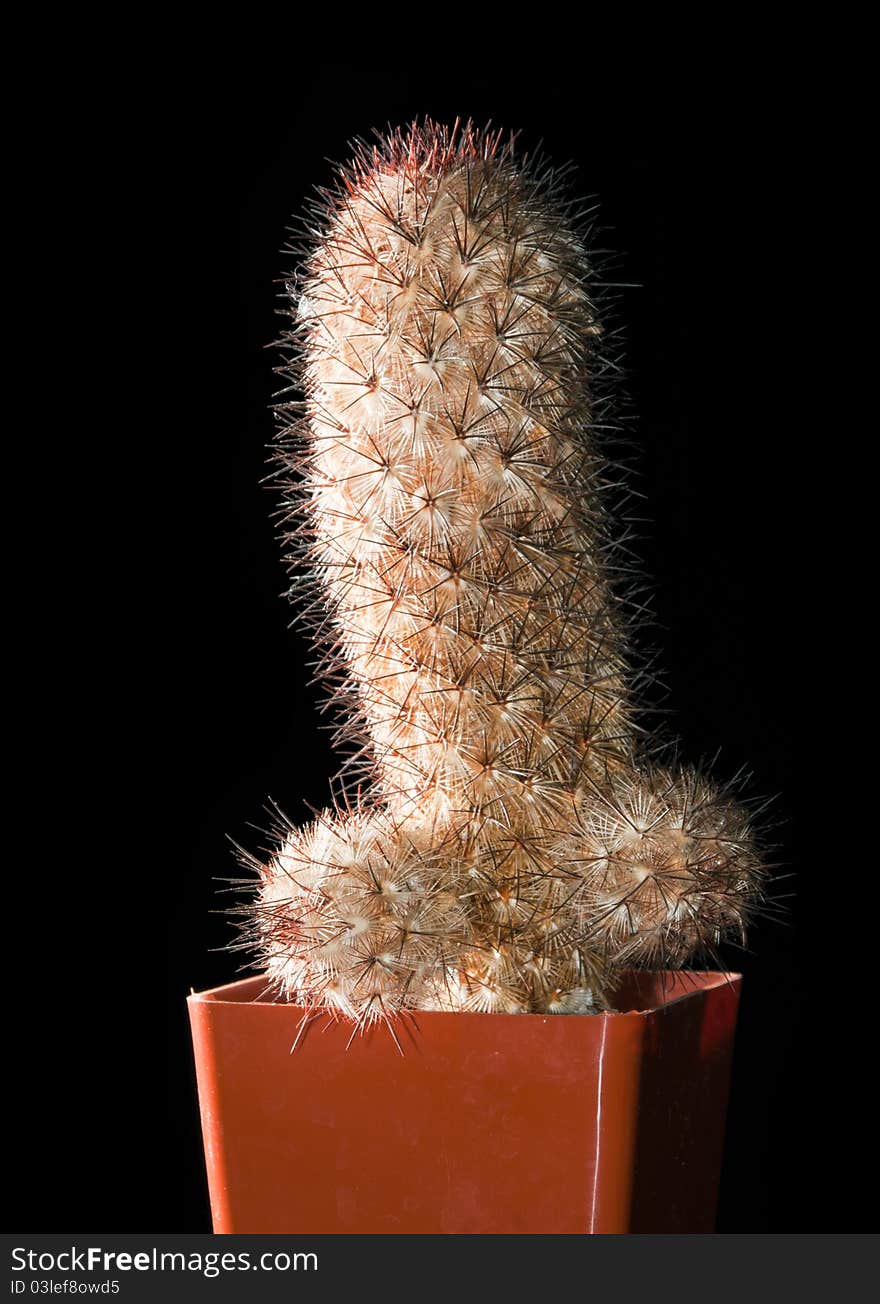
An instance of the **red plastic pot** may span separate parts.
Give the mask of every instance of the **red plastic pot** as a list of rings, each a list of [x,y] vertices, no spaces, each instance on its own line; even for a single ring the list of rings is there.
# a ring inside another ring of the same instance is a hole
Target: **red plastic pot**
[[[189,997],[214,1231],[220,1233],[542,1233],[711,1232],[713,1228],[740,977],[729,973],[626,974],[614,1001],[618,1014],[567,1016],[420,1013],[395,1024],[403,1055],[381,1025],[351,1041],[351,1025],[326,1021],[308,1023],[294,1051],[303,1009],[271,999],[260,976]]]

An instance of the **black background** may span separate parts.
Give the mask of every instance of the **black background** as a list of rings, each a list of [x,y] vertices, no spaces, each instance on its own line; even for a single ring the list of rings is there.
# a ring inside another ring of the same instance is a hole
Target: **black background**
[[[817,811],[807,769],[829,705],[811,500],[815,315],[809,287],[813,240],[801,220],[822,156],[807,96],[755,57],[722,75],[676,64],[647,81],[627,69],[597,84],[593,65],[558,52],[542,73],[483,72],[479,57],[408,63],[386,59],[364,77],[362,60],[293,64],[276,52],[264,70],[227,49],[222,69],[156,67],[148,97],[134,105],[122,96],[124,69],[75,125],[61,116],[43,145],[59,180],[47,234],[50,270],[45,276],[46,356],[77,350],[76,378],[64,405],[41,416],[38,475],[57,503],[32,529],[37,605],[49,610],[28,774],[36,804],[25,861],[9,877],[21,893],[12,931],[21,946],[9,1050],[20,1093],[10,1127],[19,1225],[46,1232],[90,1225],[110,1231],[196,1232],[210,1229],[184,1002],[186,992],[231,980],[237,972],[217,880],[237,872],[226,835],[258,848],[267,796],[298,821],[324,800],[334,767],[306,670],[309,646],[291,629],[265,476],[277,301],[285,226],[353,136],[424,113],[446,121],[459,114],[522,129],[522,142],[576,165],[575,188],[600,200],[601,243],[616,251],[617,304],[637,487],[645,496],[640,556],[652,586],[656,624],[648,632],[686,759],[712,758],[719,778],[750,769],[749,793],[768,798],[785,919],[756,925],[747,954],[725,955],[745,976],[719,1221],[721,1232],[863,1230],[858,1200],[846,1184],[857,1159],[849,1051],[841,1052],[838,999],[827,988],[821,949],[827,917],[827,856],[814,835]]]

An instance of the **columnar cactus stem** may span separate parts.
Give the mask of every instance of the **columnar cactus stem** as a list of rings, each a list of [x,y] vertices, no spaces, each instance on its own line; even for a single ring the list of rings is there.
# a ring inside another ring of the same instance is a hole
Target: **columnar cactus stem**
[[[349,706],[342,733],[356,748],[348,767],[361,785],[352,808],[324,813],[306,830],[286,829],[247,914],[265,969],[282,994],[365,1023],[406,1008],[571,1012],[602,1009],[616,964],[677,962],[743,924],[759,880],[743,810],[691,772],[672,772],[642,760],[627,686],[631,681],[604,508],[606,468],[594,437],[597,320],[588,257],[553,174],[489,132],[448,130],[428,124],[361,149],[323,204],[293,301],[290,374],[305,391],[305,415],[284,430],[282,457],[297,576],[304,560],[317,584],[313,606],[337,697]]]

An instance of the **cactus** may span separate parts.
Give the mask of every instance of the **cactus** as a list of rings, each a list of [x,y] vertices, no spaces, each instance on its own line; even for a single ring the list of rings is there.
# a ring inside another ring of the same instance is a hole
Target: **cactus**
[[[292,327],[284,334],[285,373],[305,404],[280,403],[279,475],[296,601],[304,573],[313,581],[307,613],[324,653],[322,673],[343,716],[337,736],[350,747],[337,804],[302,829],[283,824],[253,900],[244,907],[246,938],[279,995],[366,1025],[408,1009],[564,1013],[602,1010],[621,964],[677,965],[743,928],[760,892],[761,873],[744,808],[694,771],[658,763],[634,716],[636,687],[607,503],[612,475],[600,451],[597,383],[603,369],[591,263],[558,174],[495,132],[426,123],[363,147],[316,207],[303,263],[287,290]]]

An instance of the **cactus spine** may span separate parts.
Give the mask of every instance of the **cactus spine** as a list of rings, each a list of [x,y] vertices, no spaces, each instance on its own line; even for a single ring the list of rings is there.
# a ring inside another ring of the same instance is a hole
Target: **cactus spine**
[[[743,809],[697,774],[652,763],[633,719],[630,667],[605,506],[607,471],[596,437],[597,320],[587,254],[553,172],[520,157],[499,134],[425,124],[361,149],[322,203],[292,300],[286,371],[305,394],[305,411],[285,403],[280,457],[293,570],[314,580],[311,616],[325,651],[325,675],[346,712],[340,733],[355,751],[344,770],[346,799],[302,830],[286,826],[245,911],[250,940],[274,986],[287,997],[367,1024],[408,1008],[513,1012],[579,1012],[603,1009],[616,966],[625,963],[678,964],[731,931],[741,932],[761,879]]]

